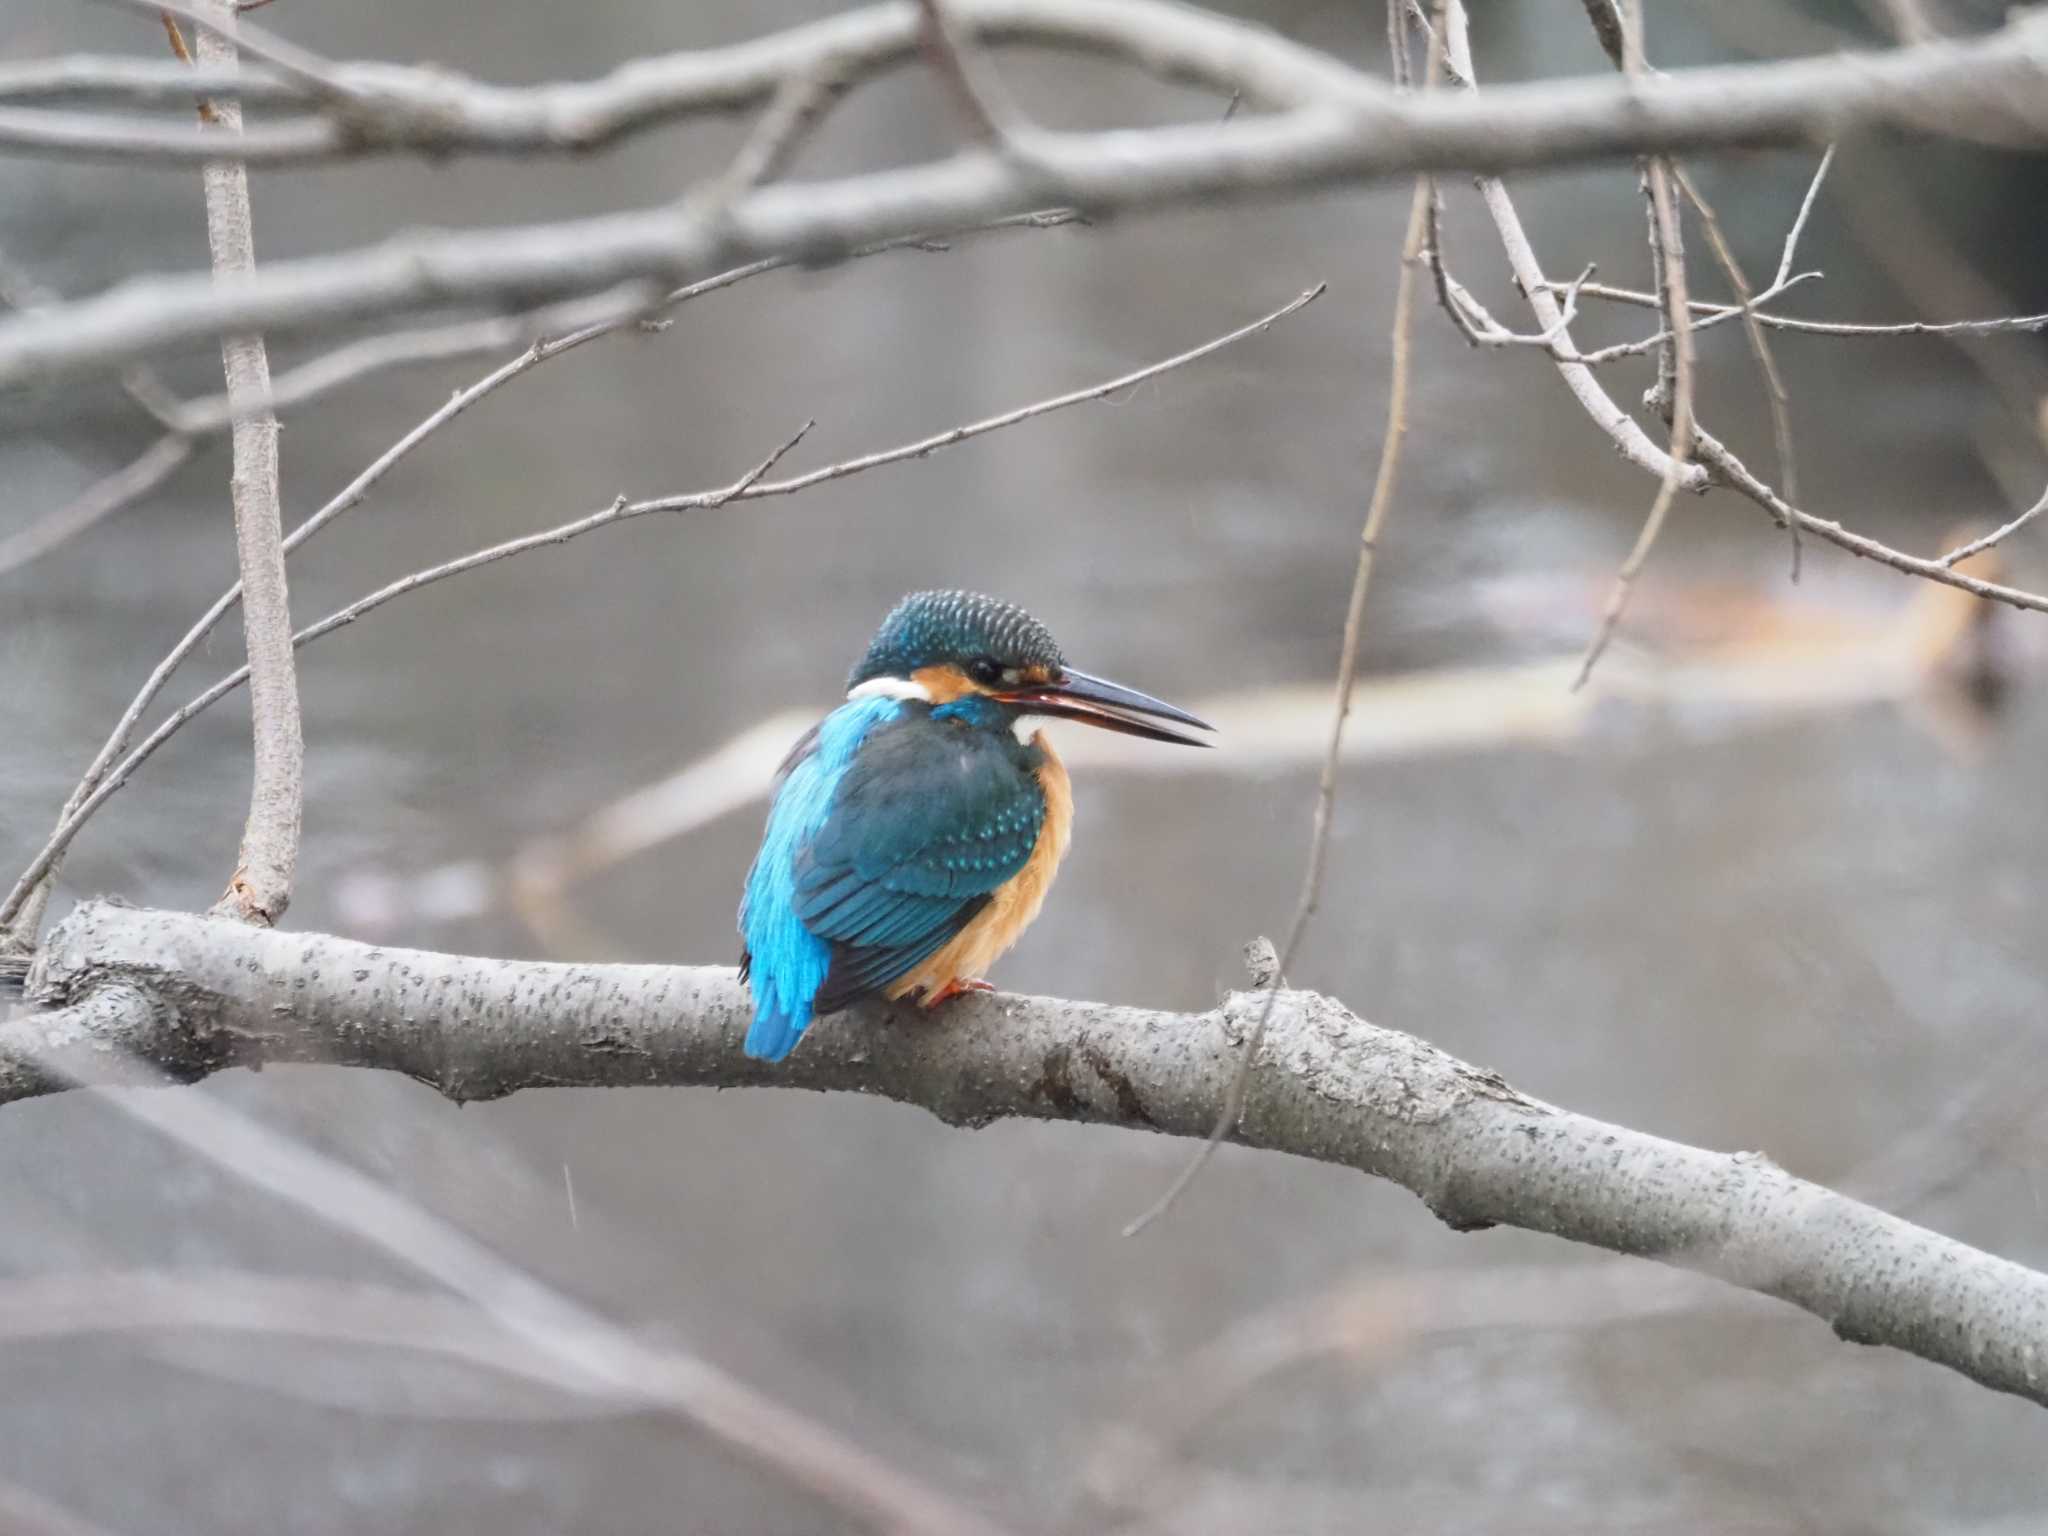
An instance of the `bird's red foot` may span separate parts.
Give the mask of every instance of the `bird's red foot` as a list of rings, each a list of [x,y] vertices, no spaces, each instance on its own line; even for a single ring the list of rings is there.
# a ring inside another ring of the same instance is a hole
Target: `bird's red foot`
[[[978,992],[995,992],[995,988],[989,981],[977,978],[955,978],[936,992],[928,995],[922,1001],[922,1007],[929,1010],[957,996]]]

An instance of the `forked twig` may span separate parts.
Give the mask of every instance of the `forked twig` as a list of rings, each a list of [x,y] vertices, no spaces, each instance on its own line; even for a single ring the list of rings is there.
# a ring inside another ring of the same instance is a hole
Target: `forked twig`
[[[1712,249],[1738,300],[1747,339],[1765,383],[1772,422],[1779,480],[1787,500],[1798,501],[1798,482],[1791,424],[1789,392],[1766,337],[1755,315],[1756,300],[1743,269],[1712,208],[1682,167],[1673,162],[1670,169],[1681,191],[1698,213]],[[1802,550],[1798,524],[1794,522],[1786,525],[1791,547],[1791,578],[1796,582],[1800,577]]]
[[[1681,472],[1690,455],[1693,441],[1696,368],[1685,269],[1670,163],[1662,157],[1651,157],[1646,164],[1652,215],[1653,253],[1668,300],[1667,324],[1671,334],[1668,375],[1663,365],[1653,397],[1670,409],[1671,433],[1665,469],[1636,541],[1615,579],[1598,629],[1585,654],[1573,690],[1583,687],[1615,632],[1635,584],[1659,536],[1679,486]],[[1627,69],[1635,75],[1644,72],[1641,0],[1628,0],[1623,11]]]

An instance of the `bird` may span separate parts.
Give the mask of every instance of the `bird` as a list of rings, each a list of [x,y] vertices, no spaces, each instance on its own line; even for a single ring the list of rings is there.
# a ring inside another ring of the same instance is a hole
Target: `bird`
[[[750,985],[754,1013],[743,1047],[748,1056],[775,1063],[787,1058],[814,1020],[868,997],[916,998],[928,1009],[964,992],[994,990],[979,974],[1013,945],[1038,914],[1069,843],[1073,808],[1069,776],[1043,730],[1051,720],[1072,720],[1166,743],[1208,746],[1206,721],[1156,698],[1070,667],[1047,628],[1020,607],[976,592],[912,592],[890,610],[848,678],[846,699],[798,741],[778,771],[761,843],[746,879],[739,914],[742,979]]]

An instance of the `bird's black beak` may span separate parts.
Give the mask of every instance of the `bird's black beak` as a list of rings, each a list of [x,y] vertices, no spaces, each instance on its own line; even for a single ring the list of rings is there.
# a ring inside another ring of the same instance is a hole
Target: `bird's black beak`
[[[1141,692],[1067,667],[1057,681],[1032,685],[995,694],[1001,701],[1037,714],[1076,720],[1114,731],[1163,742],[1207,747],[1214,743],[1186,728],[1191,727],[1207,732],[1215,729],[1194,715]]]

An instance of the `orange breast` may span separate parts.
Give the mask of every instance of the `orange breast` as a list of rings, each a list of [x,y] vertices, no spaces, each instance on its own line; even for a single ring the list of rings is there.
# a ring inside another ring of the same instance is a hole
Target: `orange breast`
[[[1073,810],[1069,776],[1042,733],[1036,738],[1045,760],[1038,773],[1046,804],[1045,822],[1023,870],[992,894],[990,901],[963,930],[922,965],[890,986],[886,993],[892,1000],[918,992],[934,1000],[954,981],[980,977],[1017,940],[1038,915],[1069,844]]]

